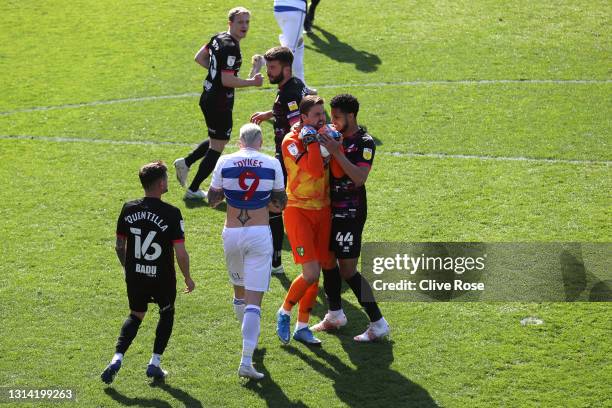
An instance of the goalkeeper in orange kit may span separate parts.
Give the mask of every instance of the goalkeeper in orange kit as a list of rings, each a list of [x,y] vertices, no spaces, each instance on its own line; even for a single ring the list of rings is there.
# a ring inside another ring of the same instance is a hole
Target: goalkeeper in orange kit
[[[301,121],[282,141],[282,154],[287,173],[287,182],[286,189],[288,200],[284,215],[285,228],[292,250],[295,263],[302,265],[302,272],[291,284],[284,302],[277,315],[277,333],[281,341],[286,345],[290,340],[290,318],[292,307],[299,303],[298,321],[293,335],[293,339],[312,345],[320,344],[320,340],[313,335],[308,326],[308,320],[318,292],[318,284],[321,268],[327,271],[337,268],[334,255],[329,248],[329,239],[331,231],[331,217],[328,166],[322,156],[318,140],[319,134],[327,132],[323,98],[316,96],[305,96],[300,103]]]

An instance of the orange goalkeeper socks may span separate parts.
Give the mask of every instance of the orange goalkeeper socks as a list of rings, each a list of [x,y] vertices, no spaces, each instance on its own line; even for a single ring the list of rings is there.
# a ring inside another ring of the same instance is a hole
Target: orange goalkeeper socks
[[[313,307],[316,302],[318,291],[318,281],[309,286],[302,298],[300,299],[299,304],[298,322],[304,323],[308,323],[311,311]]]
[[[311,284],[308,283],[304,278],[301,273],[299,276],[295,278],[290,287],[284,301],[283,309],[287,311],[291,311],[294,305],[297,304],[304,295]]]

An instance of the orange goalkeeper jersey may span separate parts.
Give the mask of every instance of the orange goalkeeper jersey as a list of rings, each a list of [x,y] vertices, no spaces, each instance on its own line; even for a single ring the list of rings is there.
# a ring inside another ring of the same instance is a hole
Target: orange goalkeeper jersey
[[[319,143],[311,143],[306,151],[301,140],[299,140],[299,132],[293,131],[285,136],[282,143],[282,154],[287,173],[287,183],[286,190],[288,198],[287,206],[291,206],[311,210],[321,209],[330,205],[329,178],[328,170],[325,166],[321,156]]]

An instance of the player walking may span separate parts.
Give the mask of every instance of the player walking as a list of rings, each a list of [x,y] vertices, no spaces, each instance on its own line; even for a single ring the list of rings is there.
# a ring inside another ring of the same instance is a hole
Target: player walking
[[[145,197],[124,204],[117,223],[117,233],[116,248],[117,256],[124,269],[130,312],[122,327],[117,341],[115,355],[101,375],[102,382],[110,384],[121,367],[123,357],[136,335],[147,310],[147,304],[152,301],[158,304],[160,317],[157,327],[152,357],[146,371],[146,376],[158,379],[164,378],[168,372],[160,368],[160,360],[171,335],[174,321],[174,306],[176,295],[176,279],[173,250],[185,281],[187,294],[196,287],[189,274],[189,257],[184,245],[184,229],[183,220],[179,209],[161,200],[161,195],[168,191],[167,167],[159,161],[142,166],[139,173],[140,180],[145,192]]]
[[[257,344],[260,331],[261,304],[264,292],[268,291],[270,282],[271,260],[273,248],[268,216],[268,206],[271,202],[281,210],[285,207],[287,200],[280,163],[274,158],[260,152],[262,144],[262,133],[260,127],[254,124],[245,124],[240,130],[239,151],[222,157],[215,167],[208,193],[209,204],[214,208],[225,198],[227,202],[227,212],[225,226],[222,234],[225,257],[230,279],[234,287],[234,309],[238,319],[242,324],[243,345],[241,361],[238,372],[239,376],[260,380],[264,375],[256,371],[252,365],[252,357]]]
[[[329,310],[324,319],[312,328],[313,331],[324,331],[336,329],[346,324],[347,320],[341,308],[341,277],[346,281],[371,320],[368,328],[363,334],[353,337],[357,342],[367,342],[376,340],[389,334],[389,326],[375,301],[370,285],[357,270],[357,263],[360,255],[363,229],[367,218],[367,199],[365,185],[374,160],[375,146],[373,138],[361,127],[357,125],[356,119],[359,109],[359,101],[351,95],[344,94],[333,97],[330,102],[332,123],[343,135],[342,144],[325,135],[321,136],[321,143],[330,153],[345,173],[339,177],[335,172],[331,177],[331,187],[332,229],[330,245],[338,260],[339,271],[324,271],[324,287],[328,302]]]
[[[307,33],[311,33],[312,31],[312,26],[314,22],[315,16],[316,8],[320,2],[320,0],[311,0],[310,4],[307,8],[307,13],[304,22],[304,29]]]
[[[306,94],[305,86],[301,80],[293,76],[292,72],[293,54],[287,47],[274,47],[266,52],[264,56],[266,63],[267,75],[271,84],[278,84],[278,92],[272,110],[254,113],[250,118],[253,123],[259,124],[265,120],[274,119],[275,146],[275,156],[279,161],[286,177],[286,172],[282,157],[282,143],[284,136],[290,132],[291,126],[300,121],[300,114],[299,107],[302,99]],[[284,273],[281,259],[284,228],[281,212],[270,212],[270,227],[272,232],[274,247],[274,253],[272,263],[272,273],[280,274]]]
[[[200,185],[210,174],[230,138],[232,127],[232,113],[234,102],[234,88],[253,86],[261,86],[263,82],[263,76],[257,73],[251,78],[245,80],[238,77],[242,61],[240,42],[246,35],[249,29],[250,19],[250,12],[242,7],[237,7],[230,10],[228,16],[229,31],[215,34],[195,55],[195,61],[208,70],[199,104],[207,125],[209,138],[203,142],[186,157],[175,160],[174,164],[178,181],[182,187],[186,185],[189,169],[197,160],[202,159],[196,174],[185,194],[185,198],[202,200],[206,198],[206,194],[200,189]]]

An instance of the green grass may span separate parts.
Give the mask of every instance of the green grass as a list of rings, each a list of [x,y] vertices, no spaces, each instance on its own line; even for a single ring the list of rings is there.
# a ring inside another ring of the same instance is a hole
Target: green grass
[[[205,133],[196,96],[67,108],[61,105],[199,92],[204,72],[191,60],[195,51],[213,32],[223,30],[227,4],[222,2],[5,2],[0,7],[0,113],[0,151],[2,256],[0,262],[0,386],[75,387],[81,406],[355,406],[487,407],[492,406],[610,406],[605,379],[612,377],[609,340],[612,317],[609,303],[383,303],[381,307],[393,330],[391,342],[355,346],[352,339],[368,322],[349,290],[344,296],[349,325],[336,335],[323,335],[324,347],[315,351],[296,344],[282,348],[274,334],[274,313],[298,269],[285,250],[286,279],[275,278],[264,300],[258,366],[268,378],[257,386],[236,379],[241,336],[233,315],[220,238],[225,213],[202,206],[187,206],[174,179],[165,199],[182,209],[196,287],[194,294],[178,296],[175,330],[163,362],[172,374],[164,387],[150,387],[144,376],[158,318],[152,306],[112,388],[104,387],[98,376],[112,354],[118,331],[128,311],[124,283],[113,249],[116,218],[123,202],[141,195],[136,173],[142,163],[160,158],[168,162],[185,154]],[[359,117],[380,143],[368,185],[369,213],[365,241],[564,241],[607,242],[611,241],[610,59],[610,5],[606,2],[377,2],[358,0],[349,3],[325,1],[319,6],[314,36],[306,39],[307,80],[327,99],[340,92],[353,92],[363,104]],[[269,2],[244,1],[253,12],[251,32],[241,45],[246,58],[275,44],[278,33]],[[270,107],[275,94],[268,84],[265,90],[238,90],[234,119],[236,129],[252,112]],[[355,84],[483,79],[596,80],[590,83],[456,83],[359,87]],[[526,157],[536,161],[466,159],[447,155]],[[542,326],[520,326],[521,317],[536,316],[546,321]],[[316,322],[326,312],[322,296],[314,312]],[[396,156],[392,153],[442,154],[438,157]],[[53,110],[14,112],[42,106],[60,106]],[[545,162],[538,159],[576,160],[580,162]],[[264,127],[270,148],[271,126]],[[52,141],[59,136],[76,141]]]

